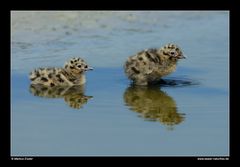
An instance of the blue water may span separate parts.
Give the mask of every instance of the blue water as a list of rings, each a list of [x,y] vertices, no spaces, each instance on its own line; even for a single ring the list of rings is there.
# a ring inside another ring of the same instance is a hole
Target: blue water
[[[229,59],[229,45],[228,41],[229,27],[228,12],[168,12],[71,12],[67,13],[55,12],[34,13],[18,12],[12,13],[12,48],[11,99],[11,155],[20,156],[109,156],[134,155],[159,156],[220,156],[229,155],[229,71],[228,67]],[[164,78],[168,83],[147,87],[133,87],[124,74],[122,66],[127,57],[143,49],[150,47],[158,47],[169,42],[173,42],[179,44],[188,58],[179,62],[177,71]],[[34,68],[42,66],[62,66],[65,60],[73,55],[80,55],[95,69],[87,73],[87,82],[84,87],[70,93],[66,96],[59,95],[53,99],[54,93],[50,93],[45,90],[37,91],[29,86],[28,73]],[[75,100],[73,105],[69,103],[69,99]]]

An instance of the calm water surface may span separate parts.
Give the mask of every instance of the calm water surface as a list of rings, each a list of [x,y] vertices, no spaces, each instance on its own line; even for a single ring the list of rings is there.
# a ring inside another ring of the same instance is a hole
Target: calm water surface
[[[95,155],[99,156],[110,155],[116,156],[123,155],[190,156],[229,155],[229,84],[228,80],[229,46],[229,12],[152,12],[147,12],[12,12],[11,17],[11,42],[12,46],[11,71],[11,155],[22,156],[84,156]],[[125,76],[122,66],[127,57],[143,49],[153,47],[159,47],[169,42],[177,43],[188,58],[179,62],[177,71],[165,78],[166,83],[146,87],[132,86],[130,82]],[[31,86],[27,75],[35,67],[62,66],[67,59],[76,56],[80,56],[96,69],[87,73],[87,83],[83,86],[48,89],[39,87]]]

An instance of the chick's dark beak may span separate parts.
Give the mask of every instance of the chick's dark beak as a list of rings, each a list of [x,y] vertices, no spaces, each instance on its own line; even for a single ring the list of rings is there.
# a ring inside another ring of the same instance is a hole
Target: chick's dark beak
[[[178,59],[186,59],[186,57],[182,55],[180,55],[179,54]]]
[[[89,67],[85,69],[86,71],[93,70],[93,68],[91,67]]]

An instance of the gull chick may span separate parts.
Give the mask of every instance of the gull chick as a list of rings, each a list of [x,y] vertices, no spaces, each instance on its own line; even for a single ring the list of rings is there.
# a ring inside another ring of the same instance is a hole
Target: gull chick
[[[127,76],[130,80],[132,80],[135,85],[146,85],[160,81],[161,78],[175,71],[176,70],[176,66],[179,59],[183,59],[186,57],[184,57],[181,49],[177,45],[173,44],[170,43],[159,49],[147,49],[140,52],[133,56],[130,56],[127,60],[124,66],[124,69]]]
[[[66,62],[63,68],[42,68],[36,69],[30,73],[29,77],[31,81],[31,84],[38,84],[46,86],[54,87],[55,86],[65,86],[82,85],[86,82],[85,73],[86,71],[94,69],[90,67],[89,67],[87,63],[81,58],[71,58],[70,60]]]

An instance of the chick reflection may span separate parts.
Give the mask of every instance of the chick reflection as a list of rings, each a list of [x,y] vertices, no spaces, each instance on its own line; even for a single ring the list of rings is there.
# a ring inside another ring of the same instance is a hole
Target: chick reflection
[[[165,93],[166,92],[161,91],[159,87],[146,87],[132,86],[128,88],[127,88],[124,94],[124,98],[126,105],[130,107],[130,109],[136,112],[140,113],[140,116],[147,120],[152,121],[158,121],[163,124],[166,125],[169,129],[173,129],[173,126],[178,124],[182,122],[184,119],[184,114],[178,113],[177,110],[176,104],[173,98],[172,98]]]
[[[81,108],[92,96],[88,96],[84,95],[84,86],[80,86],[62,87],[46,87],[41,85],[37,85],[31,84],[29,88],[29,90],[34,96],[38,96],[48,98],[64,98],[64,101],[71,107],[77,109]]]

